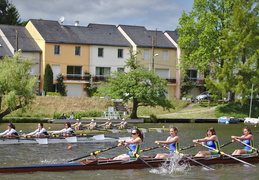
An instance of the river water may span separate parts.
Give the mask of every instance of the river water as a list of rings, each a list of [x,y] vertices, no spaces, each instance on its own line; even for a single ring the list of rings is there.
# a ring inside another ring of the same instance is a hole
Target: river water
[[[259,162],[254,169],[254,167],[249,167],[239,163],[238,164],[222,165],[223,164],[210,166],[216,170],[207,170],[200,166],[183,166],[175,165],[168,168],[156,168],[152,170],[148,168],[144,169],[112,170],[80,171],[52,172],[17,173],[11,174],[0,174],[0,180],[11,179],[20,180],[41,179],[45,180],[68,179],[85,179],[92,180],[103,179],[107,180],[114,179],[147,179],[151,180],[156,179],[162,180],[167,179],[204,179],[208,180],[229,179],[258,179],[259,175]],[[109,147],[115,146],[117,142],[105,142],[103,143],[86,143],[68,144],[70,143],[41,145],[37,144],[26,144],[0,145],[1,158],[0,159],[0,166],[18,166],[38,164],[60,163],[64,163],[72,159],[86,155],[91,152]],[[231,141],[230,136],[233,135],[242,135],[242,129],[245,125],[243,123],[235,124],[223,125],[215,123],[184,123],[166,124],[160,123],[158,124],[139,124],[138,127],[155,127],[159,128],[163,127],[168,127],[171,125],[178,127],[181,140],[181,147],[184,147],[192,145],[192,139],[202,138],[205,136],[207,128],[211,127],[215,128],[221,144],[223,144]],[[142,146],[143,149],[157,146],[154,143],[155,140],[166,140],[170,132],[146,132],[144,143]],[[125,148],[119,147],[99,154],[98,157],[112,157],[127,152]],[[16,123],[16,130],[25,133],[33,131],[37,128],[37,124]],[[233,143],[221,149],[223,152],[230,153],[235,150],[233,149],[242,148],[242,145],[238,143]],[[250,126],[255,137],[255,146],[259,147],[259,127]],[[154,156],[155,154],[168,151],[160,148],[154,150],[145,152],[140,155],[144,156]],[[63,128],[63,124],[45,124],[45,129],[58,130]],[[108,133],[104,136],[117,137],[129,137],[131,133]],[[202,147],[196,147],[181,152],[188,154],[195,154],[200,150],[206,150]],[[0,124],[0,132],[6,131],[6,124]],[[68,149],[67,146],[72,146],[72,149]]]

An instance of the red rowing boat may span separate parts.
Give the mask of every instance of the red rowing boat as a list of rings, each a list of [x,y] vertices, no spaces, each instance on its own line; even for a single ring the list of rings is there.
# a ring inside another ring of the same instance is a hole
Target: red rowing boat
[[[142,160],[140,159],[114,160],[109,158],[105,159],[85,159],[79,162],[75,163],[48,164],[42,165],[18,166],[0,167],[0,173],[11,173],[24,172],[47,171],[61,171],[84,170],[92,170],[115,169],[132,169],[149,168],[148,164],[153,167],[158,167],[165,163],[169,163],[171,159],[159,159],[151,157],[142,157]],[[179,162],[181,164],[187,163],[191,165],[199,165],[190,159],[190,158],[201,163],[205,165],[219,164],[223,164],[240,163],[240,162],[234,159],[227,156],[221,155],[212,155],[214,156],[196,157],[192,156],[188,156],[188,159],[183,157]],[[234,157],[247,162],[252,163],[259,163],[259,156],[256,152],[255,154],[250,154],[240,155],[234,156]],[[144,164],[143,160],[146,162]]]

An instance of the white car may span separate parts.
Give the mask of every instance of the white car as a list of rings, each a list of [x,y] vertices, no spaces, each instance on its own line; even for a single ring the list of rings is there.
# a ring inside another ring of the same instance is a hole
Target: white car
[[[201,94],[197,96],[196,96],[195,100],[203,100],[210,99],[210,97],[211,93],[208,91],[206,91]]]

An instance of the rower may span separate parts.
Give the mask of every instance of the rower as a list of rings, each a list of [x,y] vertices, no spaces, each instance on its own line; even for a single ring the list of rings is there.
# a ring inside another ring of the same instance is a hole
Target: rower
[[[211,128],[208,128],[206,135],[206,137],[201,139],[197,139],[193,140],[194,143],[198,143],[201,142],[208,146],[209,147],[213,148],[214,149],[216,150],[208,149],[208,151],[200,151],[195,155],[196,157],[199,156],[217,155],[218,155],[218,152],[220,149],[219,141],[217,136],[216,133],[215,129],[213,127],[209,127]]]
[[[73,129],[71,127],[71,123],[69,122],[67,122],[64,124],[65,128],[59,131],[56,131],[51,134],[55,135],[58,134],[62,134],[64,136],[72,136],[74,133]]]
[[[121,122],[117,124],[115,124],[115,126],[119,126],[120,129],[127,129],[128,128],[128,124],[126,120],[123,118]]]
[[[7,124],[7,130],[5,132],[1,133],[0,132],[0,136],[11,138],[13,137],[17,137],[18,135],[17,130],[16,132],[15,127],[12,123],[8,123],[10,124]]]
[[[103,125],[105,129],[112,129],[113,127],[113,125],[110,119],[109,119],[103,124],[99,125],[101,128]]]
[[[76,123],[70,126],[73,127],[76,129],[74,130],[83,130],[85,127],[80,120],[81,119],[76,119]]]
[[[232,154],[232,155],[247,154],[251,154],[255,152],[255,149],[251,148],[252,147],[254,147],[254,137],[252,133],[250,128],[248,127],[244,127],[243,130],[243,135],[241,136],[231,136],[232,140],[232,142],[240,143],[237,140],[242,141],[244,145],[244,149],[236,149]],[[238,139],[236,140],[234,139]],[[251,147],[249,147],[250,145]]]
[[[142,144],[143,140],[144,139],[143,134],[140,129],[135,128],[137,129],[132,129],[131,135],[132,133],[132,139],[128,140],[118,140],[120,146],[120,144],[124,145],[128,145],[128,146],[130,150],[127,154],[123,154],[118,156],[114,158],[114,160],[125,159],[136,158],[136,155],[139,153],[141,144]]]
[[[156,145],[157,144],[169,145],[169,148],[173,150],[174,151],[169,151],[169,153],[165,154],[167,153],[158,154],[154,157],[157,158],[164,158],[171,157],[175,152],[179,152],[180,150],[179,151],[179,146],[180,138],[176,135],[178,134],[178,130],[177,127],[173,127],[171,128],[170,129],[170,135],[167,139],[166,141],[155,141]]]
[[[35,131],[25,135],[25,137],[32,136],[38,137],[42,137],[49,136],[49,134],[45,128],[43,127],[43,123],[41,122],[39,123],[38,124],[38,129],[35,130]]]
[[[88,127],[88,128],[93,130],[98,128],[98,126],[95,120],[96,119],[92,119],[90,123],[84,126],[87,127]]]

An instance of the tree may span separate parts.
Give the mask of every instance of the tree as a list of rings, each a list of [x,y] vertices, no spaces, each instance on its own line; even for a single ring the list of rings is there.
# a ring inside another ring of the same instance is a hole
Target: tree
[[[210,75],[206,77],[206,86],[213,94],[230,92],[233,101],[235,94],[241,95],[243,103],[245,101],[245,97],[251,89],[251,84],[259,84],[259,74],[258,70],[259,64],[259,42],[259,30],[258,26],[259,22],[258,16],[259,4],[259,0],[195,0],[192,11],[188,13],[183,12],[179,22],[180,26],[177,28],[180,34],[179,45],[183,50],[184,54],[181,58],[181,67],[184,71],[192,66],[197,68],[200,72],[204,72],[210,69]],[[254,90],[259,93],[259,86]]]
[[[67,96],[66,85],[65,86],[63,82],[64,78],[62,74],[59,74],[57,78],[58,84],[57,83],[58,92],[59,92],[61,96]]]
[[[20,61],[20,54],[16,53],[13,57],[5,57],[0,63],[0,70],[1,68],[0,75],[0,121],[5,116],[9,114],[13,111],[24,107],[28,104],[34,99],[35,95],[35,90],[38,78],[30,75],[29,73],[32,65],[32,61],[27,59]]]
[[[20,16],[18,11],[14,5],[8,2],[10,1],[7,0],[0,0],[0,24],[18,25],[22,24],[21,23]]]
[[[53,90],[53,72],[51,67],[48,63],[45,68],[44,81],[44,88],[43,88],[45,92],[52,92]]]
[[[154,107],[157,106],[161,106],[167,109],[173,108],[173,106],[169,100],[164,97],[161,97],[157,94],[161,92],[163,93],[166,92],[165,88],[167,84],[167,81],[163,80],[152,71],[149,71],[141,66],[139,62],[141,62],[137,58],[137,54],[134,54],[131,49],[130,54],[131,58],[126,61],[126,67],[130,68],[130,71],[128,73],[124,72],[116,72],[112,74],[99,90],[102,93],[113,98],[119,98],[125,100],[125,101],[132,100],[133,104],[132,111],[130,117],[136,119],[134,118],[138,118],[137,114],[137,110],[139,106],[150,106]]]

